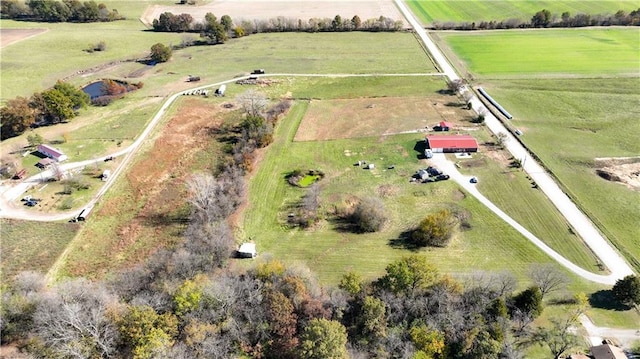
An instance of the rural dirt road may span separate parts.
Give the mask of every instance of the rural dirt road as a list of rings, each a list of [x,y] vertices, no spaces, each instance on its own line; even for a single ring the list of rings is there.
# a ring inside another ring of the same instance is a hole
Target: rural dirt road
[[[502,212],[477,191],[474,186],[469,186],[468,179],[456,175],[456,180],[466,189],[473,188],[472,194],[546,253],[568,269],[586,279],[603,284],[613,285],[619,279],[633,273],[632,269],[599,232],[588,217],[580,211],[567,195],[563,192],[550,175],[530,156],[526,150],[510,133],[496,117],[492,115],[480,100],[474,95],[472,99],[472,105],[475,110],[486,109],[488,114],[485,118],[486,125],[495,134],[503,133],[508,137],[504,145],[514,158],[523,159],[524,164],[523,168],[551,201],[606,267],[611,271],[607,276],[597,275],[578,267],[554,251],[505,214],[499,214],[492,207]],[[414,29],[429,51],[433,59],[444,74],[451,80],[456,80],[460,79],[455,70],[421,25],[401,0],[394,0],[397,6]],[[452,165],[454,171],[460,173]]]
[[[620,329],[604,327],[597,327],[586,315],[582,314],[579,319],[586,331],[589,339],[592,345],[600,345],[604,339],[615,338],[619,345],[623,347],[628,347],[636,341],[640,341],[640,324],[638,329]]]

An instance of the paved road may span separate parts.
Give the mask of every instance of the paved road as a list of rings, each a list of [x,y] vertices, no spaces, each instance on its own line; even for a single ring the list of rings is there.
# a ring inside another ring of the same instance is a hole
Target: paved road
[[[530,157],[525,149],[509,132],[496,117],[487,110],[488,114],[485,118],[486,126],[495,134],[503,133],[507,136],[506,149],[516,158],[523,159],[524,164],[523,168],[536,183],[606,267],[610,270],[611,274],[607,276],[599,276],[581,269],[551,249],[506,215],[499,215],[505,220],[521,232],[526,237],[565,267],[586,279],[609,285],[615,284],[616,280],[634,272],[621,255],[616,252],[595,227],[588,217],[582,213],[566,194],[562,191],[552,178],[534,159]],[[402,0],[393,0],[421,39],[444,74],[451,80],[456,80],[460,78],[441,51],[431,39],[403,2]],[[486,107],[477,97],[473,95],[472,104],[474,109],[478,110]],[[477,191],[472,191],[473,195],[491,208],[484,197]],[[470,187],[465,184],[458,180],[465,188]],[[467,88],[462,91],[469,91]]]

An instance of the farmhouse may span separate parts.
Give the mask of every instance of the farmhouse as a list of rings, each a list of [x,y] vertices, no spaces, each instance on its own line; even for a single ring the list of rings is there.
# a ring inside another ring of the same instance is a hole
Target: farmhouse
[[[45,144],[40,144],[37,149],[40,153],[56,161],[56,162],[60,162],[64,161],[68,158],[66,154],[65,154],[60,150],[52,147]]]
[[[428,148],[435,152],[445,153],[458,152],[478,152],[478,143],[471,135],[453,135],[449,136],[427,135],[425,141]]]

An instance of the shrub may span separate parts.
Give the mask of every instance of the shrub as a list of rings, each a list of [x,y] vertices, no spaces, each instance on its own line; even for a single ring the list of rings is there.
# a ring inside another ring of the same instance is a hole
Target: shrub
[[[422,247],[427,246],[446,247],[449,243],[451,239],[455,220],[450,211],[445,209],[427,216],[411,234],[410,240],[414,245]]]
[[[356,207],[354,212],[352,215],[352,222],[365,232],[376,232],[382,229],[382,228],[388,219],[384,206],[381,200],[377,198],[365,198],[360,201]]]

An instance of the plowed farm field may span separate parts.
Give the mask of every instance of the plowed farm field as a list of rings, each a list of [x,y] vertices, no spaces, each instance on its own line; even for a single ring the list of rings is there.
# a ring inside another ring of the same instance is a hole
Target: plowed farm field
[[[383,16],[402,21],[406,24],[403,17],[392,0],[327,1],[323,0],[306,1],[302,0],[284,1],[242,1],[213,1],[207,4],[200,6],[173,5],[169,6],[159,5],[153,5],[148,7],[141,17],[141,21],[148,26],[164,12],[171,12],[175,14],[185,13],[191,15],[195,21],[202,21],[207,13],[213,13],[219,16],[228,15],[238,24],[244,20],[266,20],[280,18],[306,21],[312,18],[333,18],[338,15],[345,19],[350,19],[357,14],[363,21]]]
[[[441,121],[457,122],[470,116],[471,112],[460,107],[455,98],[450,96],[443,95],[426,97],[394,97],[328,100],[312,100],[296,134],[294,141],[315,141],[365,137],[427,131]]]

